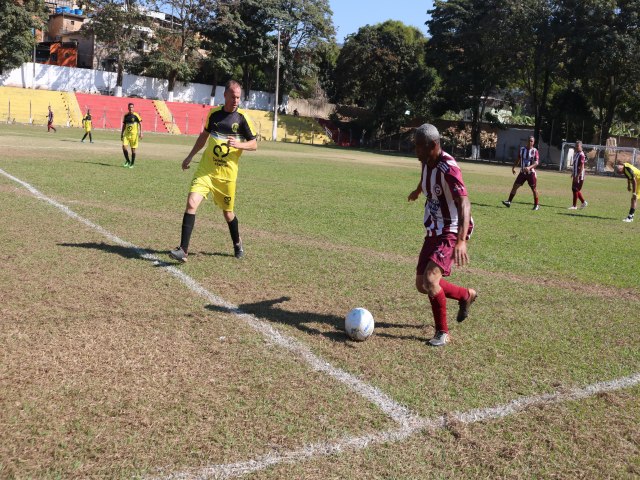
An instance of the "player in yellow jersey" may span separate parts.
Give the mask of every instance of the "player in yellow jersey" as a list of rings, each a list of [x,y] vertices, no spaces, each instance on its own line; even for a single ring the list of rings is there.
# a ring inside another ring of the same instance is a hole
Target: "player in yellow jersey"
[[[225,85],[224,98],[224,105],[212,108],[209,113],[204,129],[196,141],[191,151],[182,163],[182,170],[188,169],[194,155],[207,145],[198,168],[194,175],[188,196],[186,209],[183,217],[180,246],[170,252],[171,257],[182,262],[186,262],[191,235],[195,224],[195,214],[202,200],[211,194],[216,205],[220,208],[227,223],[233,244],[235,258],[244,257],[244,252],[238,226],[238,219],[234,212],[236,184],[239,158],[244,150],[253,151],[257,150],[256,130],[248,116],[238,108],[241,96],[241,86],[236,80],[231,80]]]
[[[123,167],[133,168],[136,157],[136,150],[138,146],[138,142],[142,137],[141,117],[137,113],[133,111],[134,105],[133,103],[128,103],[128,113],[124,115],[121,133],[122,147],[125,160]],[[129,158],[129,154],[127,148],[129,145],[131,149],[131,159]]]
[[[637,198],[640,191],[640,170],[629,163],[625,163],[622,165],[616,165],[616,170],[618,174],[624,174],[627,179],[627,187],[628,191],[632,192],[631,204],[628,216],[622,221],[629,223],[633,222],[634,218],[635,210],[637,206]]]
[[[88,134],[90,142],[91,143],[93,143],[91,130],[92,132],[92,117],[90,111],[90,109],[87,109],[87,114],[83,117],[82,121],[82,125],[84,129],[85,133],[81,141],[83,143]]]

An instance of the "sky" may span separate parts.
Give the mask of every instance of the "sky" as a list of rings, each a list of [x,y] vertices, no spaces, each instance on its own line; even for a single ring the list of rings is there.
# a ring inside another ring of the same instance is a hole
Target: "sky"
[[[414,26],[420,30],[423,34],[427,35],[427,27],[423,24],[428,20],[427,11],[433,8],[433,0],[393,0],[389,1],[377,0],[330,0],[330,6],[333,13],[333,22],[337,31],[336,38],[338,43],[343,43],[346,36],[357,32],[359,28],[367,24],[372,25],[389,20],[398,20],[408,25]]]

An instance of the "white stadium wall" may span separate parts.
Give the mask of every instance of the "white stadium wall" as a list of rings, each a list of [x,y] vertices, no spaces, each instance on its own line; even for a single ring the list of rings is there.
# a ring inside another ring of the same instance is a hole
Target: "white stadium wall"
[[[85,93],[93,93],[114,94],[116,87],[116,73],[103,71],[29,63],[24,64],[20,67],[7,71],[0,75],[0,86],[5,86]],[[128,74],[124,74],[122,90],[123,96],[131,96],[150,99],[168,100],[167,80]],[[210,104],[212,85],[176,82],[173,94],[173,101],[189,103]],[[260,110],[272,110],[274,95],[268,92],[256,91],[250,91],[247,99],[242,98],[242,108]],[[223,97],[224,87],[216,85],[214,105],[223,103]]]

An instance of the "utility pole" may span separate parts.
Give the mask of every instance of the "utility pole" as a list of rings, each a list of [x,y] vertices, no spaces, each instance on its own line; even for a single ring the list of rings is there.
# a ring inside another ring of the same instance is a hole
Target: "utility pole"
[[[280,43],[281,37],[280,26],[280,22],[278,22],[277,52],[276,61],[276,86],[275,90],[274,111],[274,120],[272,134],[272,141],[277,141],[278,114],[278,107],[279,85],[279,75],[280,53]]]

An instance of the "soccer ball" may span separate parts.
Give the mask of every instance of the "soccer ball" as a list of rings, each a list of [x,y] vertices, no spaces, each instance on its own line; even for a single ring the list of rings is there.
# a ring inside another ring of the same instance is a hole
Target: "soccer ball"
[[[359,341],[364,341],[373,333],[374,327],[374,320],[372,314],[367,310],[363,308],[355,308],[347,314],[345,321],[345,330],[347,334],[352,340]]]

